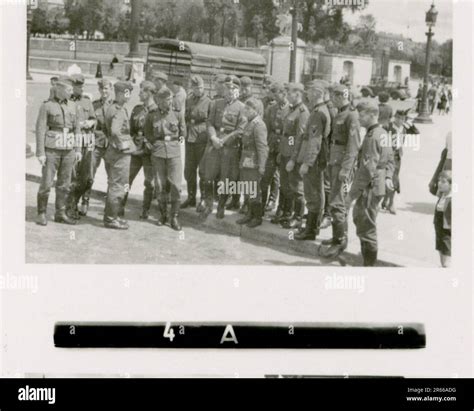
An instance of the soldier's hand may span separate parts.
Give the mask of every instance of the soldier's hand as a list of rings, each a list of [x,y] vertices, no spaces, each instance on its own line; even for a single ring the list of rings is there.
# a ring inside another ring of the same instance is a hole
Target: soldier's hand
[[[82,157],[82,153],[80,152],[75,152],[75,158],[76,162],[77,162],[81,161]]]
[[[300,168],[299,170],[299,174],[302,176],[306,175],[307,174],[309,169],[308,165],[303,163]]]
[[[394,188],[392,180],[389,178],[387,178],[386,181],[386,188],[390,191],[394,191]]]
[[[343,174],[344,173],[339,173],[338,178],[341,183],[346,184],[347,182],[347,175]]]
[[[38,156],[38,158],[37,156],[38,160],[42,167],[44,167],[46,164],[46,156]]]
[[[293,171],[294,167],[295,164],[293,160],[289,160],[286,166],[286,171],[289,172]]]

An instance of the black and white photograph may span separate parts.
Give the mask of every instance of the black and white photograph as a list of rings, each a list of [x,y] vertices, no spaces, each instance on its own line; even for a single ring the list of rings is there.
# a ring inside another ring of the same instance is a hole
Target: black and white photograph
[[[266,379],[266,389],[277,380],[312,380],[336,384],[342,379],[392,381],[405,387],[376,395],[393,397],[393,404],[413,409],[417,401],[453,409],[469,397],[449,380],[472,378],[473,151],[472,146],[472,1],[464,0],[7,0],[0,2],[2,29],[2,166],[0,308],[0,375],[15,384],[14,402],[0,402],[0,410],[30,405],[63,407],[68,384],[42,393],[35,381],[83,380],[97,390],[92,379],[116,380],[181,379]],[[437,385],[417,385],[410,379],[444,379]],[[319,387],[323,399],[332,391]]]
[[[116,2],[42,1],[28,10],[28,67],[26,128],[27,136],[26,263],[122,264],[218,264],[422,267],[449,267],[451,259],[452,167],[453,46],[451,1],[339,1],[132,1]]]

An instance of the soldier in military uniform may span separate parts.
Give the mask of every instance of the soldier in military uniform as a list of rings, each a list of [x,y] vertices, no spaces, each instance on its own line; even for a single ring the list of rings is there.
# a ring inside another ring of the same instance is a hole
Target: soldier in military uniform
[[[82,196],[82,201],[79,210],[79,215],[83,216],[87,215],[91,190],[96,173],[101,161],[104,157],[106,152],[107,140],[105,132],[105,115],[107,108],[113,103],[112,83],[106,79],[102,79],[98,81],[98,86],[101,98],[92,102],[94,110],[96,123],[94,131],[94,145],[91,149],[86,151],[81,163],[82,165],[79,171],[79,177],[78,182],[71,194],[72,210],[76,210],[79,201]]]
[[[314,80],[309,85],[307,91],[308,101],[311,107],[311,112],[298,156],[297,161],[297,167],[301,176],[303,177],[304,189],[304,194],[308,211],[305,229],[295,235],[295,239],[300,240],[314,240],[319,232],[324,206],[324,171],[326,167],[329,155],[329,149],[328,140],[330,132],[331,123],[329,111],[324,101],[328,83],[320,80]]]
[[[239,219],[236,223],[241,225],[245,224],[252,229],[262,224],[263,209],[261,187],[261,180],[265,172],[265,167],[268,155],[267,136],[267,132],[266,127],[259,113],[260,107],[260,101],[253,97],[246,100],[244,114],[248,121],[242,134],[242,149],[240,161],[240,174],[241,182],[247,183],[250,191],[250,186],[257,191],[253,193],[246,193],[245,196],[248,203],[248,209],[245,217]]]
[[[338,112],[334,120],[334,124],[332,132],[329,165],[331,190],[330,194],[329,203],[332,220],[332,239],[322,241],[322,246],[330,246],[326,249],[322,248],[320,252],[323,257],[333,258],[340,254],[347,246],[347,230],[348,232],[346,197],[349,185],[351,184],[356,164],[357,156],[360,145],[359,122],[357,112],[351,109],[349,98],[350,94],[348,87],[344,85],[339,85],[334,88],[333,97],[335,106],[338,107]]]
[[[245,76],[240,79],[241,84],[240,93],[240,100],[245,104],[247,100],[248,100],[253,97],[252,82],[251,78],[247,76]],[[262,101],[257,99],[257,106],[258,110],[257,111],[260,118],[262,118],[264,114],[264,106]]]
[[[135,106],[132,111],[130,121],[130,132],[137,150],[132,153],[130,164],[129,183],[129,190],[139,172],[143,167],[144,177],[144,187],[141,219],[147,220],[154,195],[154,177],[150,152],[146,146],[144,140],[144,127],[146,117],[150,109],[156,107],[154,99],[156,91],[156,86],[151,81],[143,81],[140,85],[140,89],[139,96],[141,103]],[[124,208],[128,197],[128,191],[124,199]]]
[[[105,120],[107,132],[108,144],[104,159],[108,180],[108,186],[106,202],[104,214],[104,226],[107,228],[124,230],[128,229],[128,223],[120,216],[123,216],[124,199],[129,187],[129,179],[131,154],[137,149],[130,134],[130,125],[128,112],[124,106],[129,99],[133,88],[132,83],[120,81],[114,84],[115,98],[114,102],[108,108],[106,112]]]
[[[72,170],[75,162],[81,160],[81,148],[76,146],[75,137],[80,134],[80,127],[77,117],[76,104],[69,100],[72,93],[72,82],[69,77],[61,76],[55,86],[53,99],[47,100],[41,105],[36,124],[36,155],[42,167],[42,176],[37,198],[37,209],[38,213],[37,224],[45,226],[47,222],[47,206],[50,191],[57,172],[56,193],[56,211],[54,221],[67,224],[76,224],[75,220],[69,218],[66,214],[66,204],[70,186]]]
[[[243,112],[244,104],[238,99],[239,95],[240,81],[236,76],[228,76],[226,79],[226,98],[214,100],[211,109],[208,124],[208,142],[205,155],[205,179],[206,183],[205,194],[205,208],[201,214],[204,219],[212,212],[212,183],[218,178],[221,188],[227,186],[236,185],[238,179],[239,171],[240,138],[247,122]],[[224,218],[225,212],[225,205],[228,197],[228,193],[223,193],[221,189],[219,193],[218,205],[216,217],[220,219]]]
[[[289,91],[288,95],[291,108],[288,114],[283,121],[283,133],[280,145],[280,183],[284,194],[285,202],[284,215],[280,221],[282,228],[293,228],[300,225],[304,212],[304,201],[303,180],[296,165],[299,152],[309,116],[309,112],[307,107],[303,103],[304,86],[299,83],[291,83],[289,86]]]
[[[325,229],[331,226],[332,221],[329,204],[329,201],[331,189],[329,170],[331,168],[326,167],[324,174],[324,190],[325,194],[324,205],[323,219],[320,225],[320,229]],[[329,149],[331,146],[332,136],[332,132],[334,124],[334,120],[338,111],[333,102],[332,97],[334,86],[330,84],[328,84],[326,93],[324,99],[330,116],[331,126],[330,134],[329,134],[328,139]]]
[[[70,99],[76,103],[79,125],[81,129],[82,136],[92,136],[96,123],[95,111],[91,99],[86,95],[84,95],[83,90],[85,79],[82,74],[75,74],[71,76],[73,83],[73,93]],[[78,209],[77,204],[79,199],[76,194],[83,191],[82,186],[86,185],[91,173],[90,166],[91,162],[88,160],[75,163],[72,175],[68,211],[69,217],[79,219]],[[87,142],[85,138],[82,139],[82,161],[89,157],[94,148],[94,142]],[[87,166],[87,170],[83,169]]]
[[[264,95],[261,100],[264,108],[264,112],[270,105],[275,103],[275,101],[273,93],[271,90],[272,84],[275,82],[273,78],[269,75],[265,75],[263,79],[263,83],[262,90]]]
[[[252,84],[251,78],[247,76],[240,77],[240,87],[239,98],[241,102],[245,104],[247,100],[253,97]],[[234,194],[226,208],[228,210],[239,210],[239,213],[243,214],[247,214],[248,208],[248,201],[244,200],[242,207],[240,207],[240,194]],[[260,117],[263,117],[264,113],[264,108],[263,103],[259,100],[257,100],[257,111]]]
[[[184,141],[186,133],[186,127],[183,116],[172,109],[173,102],[171,90],[165,88],[157,94],[157,107],[151,109],[145,120],[145,131],[146,145],[150,149],[156,190],[159,206],[160,216],[158,221],[158,225],[165,225],[168,221],[167,207],[168,199],[168,195],[166,191],[166,185],[169,184],[170,188],[171,210],[170,226],[175,230],[181,230],[181,226],[178,219],[180,206],[181,180],[182,167],[180,143]]]
[[[58,76],[52,76],[50,79],[50,91],[49,95],[48,100],[54,100],[55,96],[55,86],[59,79]]]
[[[356,228],[356,233],[360,240],[364,266],[374,266],[377,259],[377,244],[376,221],[379,204],[387,190],[393,191],[392,177],[394,168],[392,148],[383,143],[384,136],[387,132],[377,123],[379,112],[377,105],[371,102],[361,102],[357,107],[359,114],[361,126],[365,127],[367,131],[358,158],[359,165],[354,178],[350,193],[351,200],[356,200],[353,211],[353,218]]]
[[[220,98],[224,98],[226,93],[226,89],[225,82],[227,76],[224,74],[220,73],[216,75],[215,82],[215,93],[213,97],[211,99],[216,100]]]
[[[279,197],[278,207],[276,213],[270,222],[278,224],[283,215],[283,211],[285,202],[283,190],[280,185],[279,159],[281,139],[283,131],[283,123],[284,119],[288,114],[290,110],[290,105],[287,99],[287,93],[282,84],[274,83],[271,87],[271,91],[275,99],[275,103],[268,106],[265,117],[265,121],[268,132],[268,139],[269,153],[264,176],[262,180],[262,195],[264,204],[270,203],[271,201],[275,202],[277,197]],[[273,193],[272,184],[276,184],[276,193]]]
[[[186,125],[187,133],[185,151],[185,166],[184,173],[187,184],[188,196],[187,200],[181,205],[181,208],[192,207],[196,207],[197,177],[198,167],[199,169],[199,184],[201,199],[198,209],[198,213],[202,211],[204,207],[204,182],[205,180],[204,171],[200,164],[204,154],[207,142],[207,121],[209,117],[211,103],[211,99],[204,94],[204,82],[202,77],[194,74],[191,78],[192,93],[188,98],[186,104]]]
[[[379,101],[379,120],[378,120],[380,125],[387,130],[388,130],[389,125],[393,116],[393,111],[392,107],[388,104],[389,98],[390,98],[388,93],[386,92],[381,92],[378,97]]]

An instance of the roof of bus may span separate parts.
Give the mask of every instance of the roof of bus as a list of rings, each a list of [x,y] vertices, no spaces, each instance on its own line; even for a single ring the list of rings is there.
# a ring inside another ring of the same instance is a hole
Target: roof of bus
[[[230,47],[225,47],[205,44],[185,41],[183,42],[185,50],[193,56],[198,56],[210,58],[211,57],[253,65],[261,65],[266,66],[266,62],[262,55],[248,51]],[[180,40],[163,38],[155,41],[150,42],[149,47],[156,48],[175,49],[179,49],[181,42]]]

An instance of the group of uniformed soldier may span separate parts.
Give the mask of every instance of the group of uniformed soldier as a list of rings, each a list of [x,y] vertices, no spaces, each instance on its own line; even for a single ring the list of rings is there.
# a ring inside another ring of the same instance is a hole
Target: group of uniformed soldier
[[[265,212],[276,209],[270,221],[287,229],[297,229],[296,240],[315,240],[320,230],[332,225],[332,238],[321,243],[319,254],[333,259],[347,247],[348,213],[351,203],[355,200],[353,215],[365,265],[374,265],[377,257],[376,216],[382,198],[393,190],[392,179],[394,164],[392,150],[381,143],[384,130],[378,123],[379,108],[366,100],[355,107],[351,105],[349,87],[340,84],[333,86],[322,80],[313,80],[305,87],[299,83],[279,84],[267,76],[264,81],[264,97],[259,99],[252,95],[252,79],[220,74],[215,79],[215,96],[211,99],[205,92],[203,79],[197,75],[191,75],[189,95],[184,100],[182,88],[176,83],[174,94],[167,86],[167,75],[156,71],[151,80],[140,83],[140,104],[134,107],[130,116],[125,107],[133,88],[132,83],[119,81],[114,84],[105,79],[98,81],[101,98],[92,102],[83,92],[84,76],[59,77],[53,87],[50,97],[41,107],[37,122],[37,155],[43,167],[41,184],[38,194],[38,224],[47,225],[46,210],[50,189],[57,172],[55,221],[74,225],[80,217],[87,214],[90,194],[96,171],[103,158],[107,172],[108,186],[104,215],[104,227],[127,230],[128,224],[124,217],[128,192],[141,168],[144,172],[144,191],[141,218],[148,219],[153,198],[158,200],[158,226],[167,224],[180,231],[179,209],[194,206],[203,219],[208,218],[217,202],[216,218],[223,219],[226,209],[238,210],[245,215],[236,222],[253,228],[260,225]],[[94,134],[94,144],[57,145],[57,134]],[[181,144],[185,144],[184,175],[186,179],[188,198],[181,204],[182,167]],[[226,188],[241,182],[256,188],[253,192],[229,192]],[[361,125],[367,131],[362,144]]]

